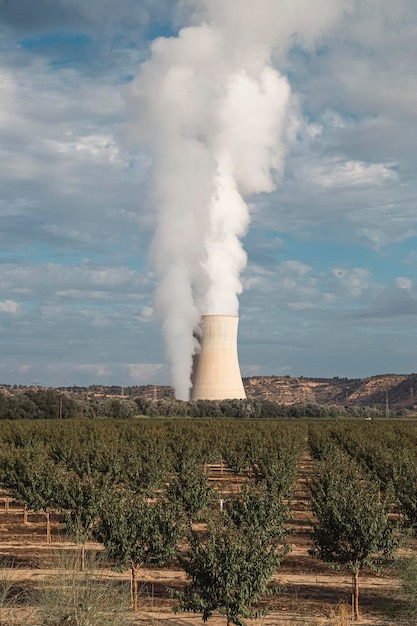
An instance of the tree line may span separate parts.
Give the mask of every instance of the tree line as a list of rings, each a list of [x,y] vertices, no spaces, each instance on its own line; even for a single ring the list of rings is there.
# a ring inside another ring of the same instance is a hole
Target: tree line
[[[262,418],[334,418],[338,417],[371,418],[386,417],[386,411],[378,407],[362,406],[350,406],[346,407],[333,404],[325,404],[307,403],[288,405],[279,404],[266,399],[228,400],[218,401],[200,400],[187,402],[171,399],[151,400],[142,396],[131,398],[98,397],[64,393],[55,389],[48,388],[30,389],[31,388],[6,394],[0,392],[0,419],[76,419],[83,418],[92,419],[96,418],[129,419],[139,416],[154,417],[225,418],[255,419]],[[391,415],[402,415],[401,411]]]

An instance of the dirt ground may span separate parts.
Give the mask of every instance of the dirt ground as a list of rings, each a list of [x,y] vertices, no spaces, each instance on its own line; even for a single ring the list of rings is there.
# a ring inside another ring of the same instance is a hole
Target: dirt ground
[[[247,621],[252,626],[301,626],[306,624],[321,626],[343,626],[351,623],[351,595],[350,576],[340,571],[334,571],[307,553],[310,547],[310,515],[306,496],[305,481],[311,469],[311,459],[306,455],[300,464],[293,503],[291,525],[293,532],[289,537],[291,551],[285,558],[273,582],[282,588],[281,594],[274,599],[274,607],[266,617]],[[41,514],[29,513],[28,524],[24,526],[22,507],[17,503],[11,501],[7,510],[5,498],[0,495],[0,576],[13,578],[13,585],[19,589],[31,589],[54,576],[58,556],[79,549],[64,536],[58,513],[52,516],[52,544],[46,544],[45,520]],[[200,616],[191,614],[174,614],[172,609],[176,602],[168,597],[167,588],[180,589],[186,581],[185,573],[174,567],[162,569],[152,568],[140,570],[140,610],[135,623],[139,626],[191,626],[203,624]],[[393,566],[388,565],[377,575],[367,572],[360,579],[360,603],[362,615],[358,625],[393,626],[399,623],[398,616],[402,606],[400,585]],[[100,575],[116,581],[129,580],[129,572],[118,573],[110,569],[100,570]],[[227,472],[222,467],[212,467],[211,472],[212,481],[217,483],[228,480]],[[226,618],[215,615],[209,622],[210,626],[226,626]],[[102,546],[91,543],[87,545],[90,552],[99,552]],[[417,553],[417,541],[407,546],[407,551]]]

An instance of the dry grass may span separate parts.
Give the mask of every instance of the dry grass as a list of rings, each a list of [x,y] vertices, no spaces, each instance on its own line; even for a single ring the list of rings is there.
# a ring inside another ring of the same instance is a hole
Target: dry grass
[[[33,599],[36,610],[36,620],[32,623],[44,626],[130,626],[134,624],[134,618],[130,604],[129,585],[124,581],[111,580],[100,574],[101,560],[93,553],[87,556],[85,570],[80,570],[80,553],[72,551],[71,553],[57,555],[51,564],[53,568],[51,575],[44,580],[39,588],[33,592]]]

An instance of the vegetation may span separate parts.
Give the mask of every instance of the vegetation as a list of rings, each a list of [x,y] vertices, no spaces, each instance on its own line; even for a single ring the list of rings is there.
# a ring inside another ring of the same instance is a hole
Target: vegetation
[[[38,624],[40,618],[42,626],[134,626],[133,616],[129,610],[129,595],[124,586],[109,580],[100,575],[102,566],[100,559],[94,554],[89,555],[84,571],[80,571],[78,561],[72,554],[58,557],[53,563],[54,569],[48,581],[41,586],[40,590],[32,594],[37,617],[29,622]]]
[[[311,483],[311,506],[315,517],[311,548],[320,559],[351,572],[355,591],[357,613],[361,571],[378,568],[393,552],[406,525],[415,531],[416,492],[417,424],[412,422],[332,420],[224,419],[96,420],[92,419],[2,420],[0,428],[0,486],[21,504],[46,515],[57,512],[71,538],[82,545],[92,538],[104,544],[106,556],[118,570],[131,569],[132,605],[136,608],[141,567],[150,564],[181,564],[190,581],[178,595],[178,609],[200,613],[206,619],[219,610],[231,624],[239,624],[250,616],[262,612],[267,605],[271,579],[285,556],[294,483],[301,456],[309,444],[316,467]],[[75,552],[78,576],[82,579],[79,553]],[[207,469],[209,464],[215,464],[217,481]],[[63,623],[78,623],[72,614]],[[64,585],[71,590],[71,574]],[[218,511],[218,500],[223,500],[223,511]],[[79,604],[87,607],[80,595]]]
[[[347,569],[352,575],[352,588],[354,599],[354,609],[355,619],[359,620],[359,575],[365,566],[375,571],[383,557],[390,557],[399,545],[400,539],[401,524],[390,519],[391,501],[389,494],[381,495],[378,484],[361,474],[356,464],[340,455],[334,462],[327,461],[318,468],[318,474],[313,479],[310,484],[312,510],[316,520],[313,524],[313,548],[311,553],[324,561]]]
[[[141,566],[152,564],[163,565],[170,561],[176,553],[181,534],[181,521],[178,517],[176,509],[159,499],[156,503],[150,502],[143,495],[128,491],[121,493],[114,488],[106,493],[100,512],[99,520],[94,532],[95,537],[104,544],[109,558],[115,561],[118,568],[122,569],[129,567],[131,571],[131,584],[132,606],[134,611],[138,611],[138,571]]]
[[[140,394],[139,388],[128,388],[128,395],[120,395],[121,388],[92,386],[87,390],[74,387],[63,390],[48,388],[34,388],[3,386],[0,392],[0,419],[50,419],[107,418],[120,420],[133,418],[139,415],[150,417],[205,418],[213,419],[234,418],[244,419],[273,418],[338,418],[342,417],[367,418],[375,418],[386,417],[386,409],[384,404],[376,404],[371,406],[355,405],[344,405],[343,403],[321,404],[314,402],[300,402],[293,404],[280,404],[271,400],[260,398],[252,398],[245,400],[235,400],[213,401],[203,400],[184,402],[168,397],[156,400]],[[390,415],[405,416],[412,414],[412,409],[399,408],[395,410],[390,409]]]
[[[417,625],[417,557],[413,557],[402,561],[400,567],[400,573],[401,581],[406,602],[406,606],[404,618],[404,622],[409,626],[413,626]]]
[[[259,600],[261,594],[272,592],[268,587],[268,582],[276,571],[285,552],[284,548],[278,544],[273,535],[262,530],[258,525],[238,525],[218,515],[209,520],[207,531],[204,535],[195,531],[190,532],[190,546],[186,555],[180,558],[180,563],[190,578],[190,582],[181,593],[175,594],[179,601],[177,610],[201,613],[203,621],[207,621],[216,610],[227,618],[227,625],[244,626],[243,618],[257,617],[261,612],[252,610],[252,605]]]
[[[43,445],[38,443],[28,447],[10,447],[3,449],[0,458],[0,481],[2,485],[12,497],[23,503],[26,507],[35,511],[41,511],[45,514],[46,526],[46,537],[49,544],[51,542],[50,521],[50,510],[58,504],[58,495],[61,482],[58,469],[55,463],[49,458]]]

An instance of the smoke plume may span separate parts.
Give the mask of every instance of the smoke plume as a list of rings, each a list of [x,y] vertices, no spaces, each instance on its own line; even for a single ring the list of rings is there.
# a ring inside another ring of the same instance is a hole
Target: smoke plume
[[[341,9],[341,2],[321,0],[319,12],[309,0],[186,0],[188,24],[174,37],[156,39],[151,46],[151,58],[143,63],[129,93],[130,105],[140,139],[148,144],[154,158],[153,200],[157,211],[157,225],[151,249],[151,259],[158,277],[155,307],[162,320],[173,384],[178,398],[188,399],[192,358],[196,348],[193,334],[202,314],[238,315],[238,296],[242,290],[240,275],[247,261],[241,241],[247,230],[250,218],[247,200],[251,195],[273,191],[276,174],[281,172],[285,153],[285,138],[292,98],[289,80],[277,70],[290,46],[310,47],[333,24]]]

